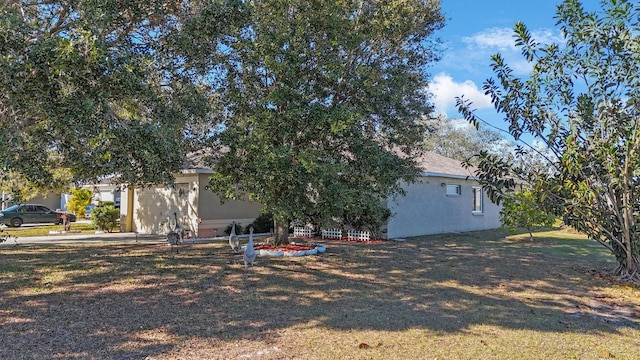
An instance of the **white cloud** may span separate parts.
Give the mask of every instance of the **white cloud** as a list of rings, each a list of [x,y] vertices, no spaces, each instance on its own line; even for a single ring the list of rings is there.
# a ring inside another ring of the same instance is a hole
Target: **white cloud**
[[[515,45],[514,29],[510,28],[497,28],[489,28],[474,34],[472,36],[464,37],[462,42],[466,43],[468,48],[477,49],[485,49],[489,51],[502,51],[519,52],[519,49]],[[539,30],[530,31],[533,40],[540,44],[563,43],[564,41],[561,36],[552,30],[548,29],[537,29]]]
[[[434,103],[437,112],[446,113],[456,109],[455,104],[455,98],[464,95],[465,98],[473,102],[473,107],[479,109],[491,107],[490,97],[484,94],[482,90],[471,80],[467,80],[463,82],[456,82],[450,75],[443,73],[438,73],[428,87],[430,91],[434,96]]]
[[[473,102],[473,108],[480,110],[492,108],[489,96],[485,95],[481,87],[481,82],[496,75],[490,69],[491,56],[496,53],[500,53],[508,66],[512,69],[515,76],[527,78],[532,69],[532,63],[527,62],[521,54],[521,49],[516,47],[513,29],[507,27],[501,28],[489,28],[462,39],[462,44],[449,43],[449,48],[429,86],[429,91],[434,95],[433,100],[437,112],[453,116],[459,115],[455,106],[455,98],[463,95],[467,99]],[[531,31],[533,39],[540,44],[563,43],[563,40],[556,30],[548,29],[537,29]]]
[[[497,52],[501,54],[507,64],[515,73],[520,75],[529,74],[532,69],[532,64],[526,61],[521,54],[521,49],[515,46],[514,32],[512,28],[489,28],[485,30],[463,38],[466,48],[462,51],[468,55],[467,59],[474,60],[478,58],[489,59],[489,57]],[[545,44],[556,43],[561,44],[565,41],[558,33],[548,29],[539,29],[531,32],[532,39],[539,44]]]
[[[467,44],[467,47],[473,50],[486,50],[489,52],[494,52],[495,50],[504,51],[516,51],[516,48],[514,44],[513,30],[509,28],[490,28],[475,34],[469,37],[464,37],[463,42]]]

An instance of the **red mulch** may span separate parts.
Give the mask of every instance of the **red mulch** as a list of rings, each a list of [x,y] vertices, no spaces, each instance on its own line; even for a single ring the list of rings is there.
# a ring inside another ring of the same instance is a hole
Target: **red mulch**
[[[292,251],[311,250],[315,248],[315,245],[305,245],[293,242],[289,244],[283,245],[276,247],[270,244],[256,244],[254,247],[255,250],[271,250]],[[372,239],[368,241],[350,240],[346,237],[344,237],[341,239],[323,239],[319,237],[298,237],[295,239],[303,239],[312,241],[316,240],[326,242],[328,241],[341,242],[359,243],[366,244],[380,244],[386,242],[385,240]]]
[[[374,239],[370,239],[369,241],[353,240],[349,240],[347,236],[340,238],[342,239],[328,238],[322,239],[321,237],[317,236],[314,236],[310,237],[297,237],[295,238],[302,239],[306,239],[314,241],[330,241],[345,242],[356,243],[371,244],[375,244],[386,243],[387,241],[386,240]]]
[[[288,251],[292,251],[311,250],[315,248],[315,246],[302,245],[298,244],[288,244],[275,247],[273,245],[267,244],[259,244],[254,247],[255,250],[275,250]]]

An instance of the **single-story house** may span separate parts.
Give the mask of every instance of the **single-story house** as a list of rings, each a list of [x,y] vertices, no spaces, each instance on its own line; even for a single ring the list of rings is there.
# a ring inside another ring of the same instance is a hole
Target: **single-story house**
[[[181,226],[191,231],[192,236],[204,238],[224,235],[224,231],[233,221],[244,226],[254,221],[260,214],[261,205],[253,202],[240,200],[231,200],[222,204],[219,197],[206,188],[213,170],[200,166],[200,160],[197,155],[192,154],[188,159],[184,169],[179,173],[175,175],[175,185],[171,187],[163,185],[144,187],[124,186],[120,191],[121,201],[120,209],[121,219],[121,230],[149,234],[166,234],[177,218]]]
[[[24,202],[25,203],[36,204],[40,204],[45,206],[53,210],[60,210],[58,209],[64,210],[64,208],[60,207],[61,203],[60,202],[60,195],[53,193],[49,193],[42,195],[38,194],[38,195]]]
[[[44,194],[36,194],[34,197],[21,202],[24,203],[35,204],[39,204],[54,210],[65,210],[61,205],[61,197],[59,193],[49,192]],[[12,205],[17,204],[13,201],[9,195],[3,192],[0,198],[0,208],[4,209]]]
[[[90,190],[93,194],[91,201],[91,205],[97,205],[101,202],[113,202],[116,206],[120,206],[121,196],[120,192],[121,190],[120,186],[113,184],[112,181],[113,177],[108,176],[95,183],[83,185],[82,187]],[[69,193],[62,193],[60,200],[60,209],[66,209],[66,205],[73,195]]]
[[[425,153],[419,160],[423,172],[416,182],[403,184],[406,195],[388,199],[387,203],[392,215],[386,224],[384,234],[386,238],[394,238],[453,232],[459,232],[497,228],[501,226],[499,218],[500,207],[490,201],[479,184],[473,177],[471,170],[463,167],[459,161],[432,153]],[[175,187],[160,185],[148,187],[123,187],[120,192],[121,200],[121,230],[149,234],[163,234],[168,232],[167,223],[172,224],[176,218],[197,237],[221,236],[232,221],[246,226],[260,214],[261,205],[253,202],[236,200],[221,204],[219,197],[205,187],[213,170],[198,165],[198,161],[190,160],[187,167],[175,176]]]
[[[475,179],[471,169],[464,168],[459,161],[433,153],[427,152],[418,160],[422,170],[421,176],[414,182],[402,184],[406,195],[388,199],[388,206],[392,214],[386,225],[386,238],[394,238],[445,233],[453,233],[497,228],[501,226],[499,215],[501,207],[490,201],[481,186]]]
[[[111,183],[111,178],[108,177],[98,182],[87,186],[93,193],[92,204],[97,205],[101,202],[113,202],[116,207],[120,205],[121,201],[121,188]]]

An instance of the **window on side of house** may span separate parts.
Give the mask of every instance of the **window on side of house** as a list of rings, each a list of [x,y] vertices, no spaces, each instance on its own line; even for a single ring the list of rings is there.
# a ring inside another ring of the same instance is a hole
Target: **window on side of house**
[[[460,185],[450,184],[446,184],[446,194],[449,196],[460,196],[461,194],[461,187]]]
[[[475,214],[479,214],[483,213],[483,191],[481,187],[474,187],[472,188],[473,200],[473,208],[472,212]]]

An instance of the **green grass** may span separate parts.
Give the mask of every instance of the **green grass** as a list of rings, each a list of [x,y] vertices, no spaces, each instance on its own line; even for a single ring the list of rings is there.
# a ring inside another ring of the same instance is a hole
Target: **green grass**
[[[23,237],[44,236],[50,235],[50,231],[59,231],[64,229],[62,225],[53,225],[46,225],[34,227],[28,227],[24,226],[19,228],[13,228],[9,227],[4,229],[4,232],[16,237],[23,238]],[[79,234],[75,231],[79,230],[81,234],[91,234],[95,233],[96,229],[91,223],[81,223],[71,223],[71,230],[74,232],[69,232],[70,235]],[[114,231],[120,231],[117,227]]]
[[[64,359],[249,359],[638,359],[640,344],[640,287],[617,281],[610,273],[615,264],[604,248],[580,235],[558,231],[539,232],[532,242],[527,235],[511,235],[500,230],[413,238],[401,243],[364,244],[328,241],[326,254],[301,258],[257,257],[255,273],[243,279],[242,255],[232,254],[225,242],[182,246],[179,254],[169,252],[168,246],[130,243],[0,248],[0,332],[2,339],[0,358],[13,359],[59,358]]]

